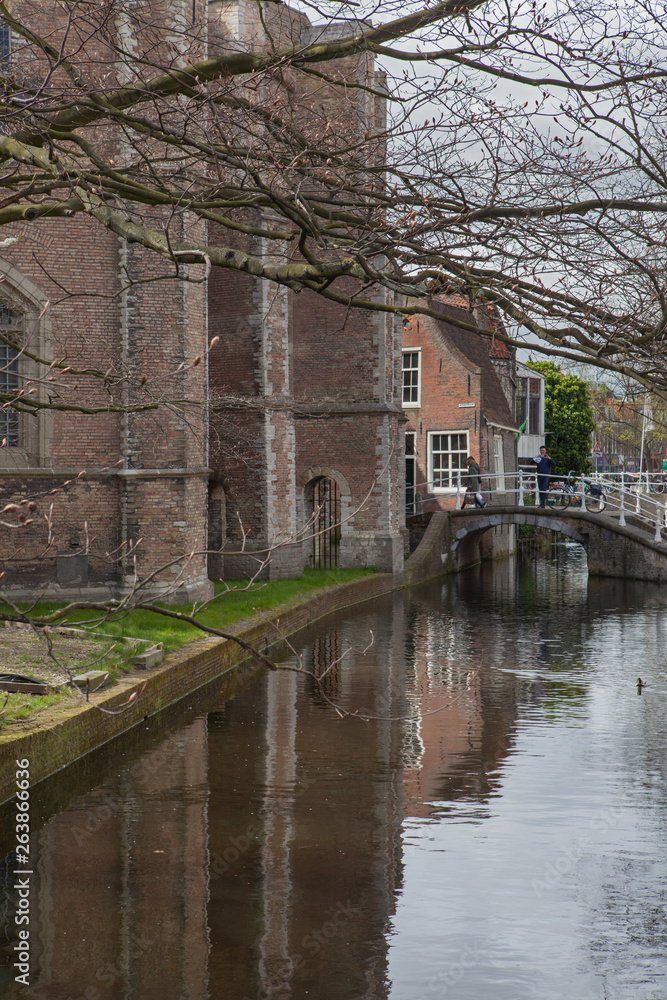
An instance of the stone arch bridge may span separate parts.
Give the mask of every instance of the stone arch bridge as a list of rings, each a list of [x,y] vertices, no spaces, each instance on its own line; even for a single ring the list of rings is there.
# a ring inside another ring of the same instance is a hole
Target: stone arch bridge
[[[587,552],[589,575],[667,582],[667,540],[655,541],[654,533],[632,524],[620,525],[618,518],[604,513],[598,514],[572,507],[556,510],[525,507],[489,507],[439,512],[434,514],[418,547],[405,563],[405,584],[431,576],[464,570],[480,561],[479,541],[485,533],[501,525],[530,525],[561,534],[581,544]]]

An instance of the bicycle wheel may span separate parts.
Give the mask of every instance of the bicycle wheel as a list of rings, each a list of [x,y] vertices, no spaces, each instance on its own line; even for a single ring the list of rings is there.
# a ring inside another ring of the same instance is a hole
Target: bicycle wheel
[[[601,513],[606,508],[606,501],[603,493],[598,494],[594,494],[587,492],[585,495],[585,504],[587,511],[595,513]]]
[[[547,493],[547,503],[551,508],[558,507],[564,507],[568,505],[567,494],[562,484],[554,484],[549,487],[549,491]]]
[[[579,496],[572,488],[567,487],[562,490],[560,501],[560,506],[567,508],[575,506],[579,506]]]

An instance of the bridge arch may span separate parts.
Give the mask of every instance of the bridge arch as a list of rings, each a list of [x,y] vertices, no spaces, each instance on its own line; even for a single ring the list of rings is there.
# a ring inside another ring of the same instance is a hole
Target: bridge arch
[[[589,548],[589,535],[581,531],[579,525],[571,520],[552,516],[546,517],[540,514],[522,512],[518,513],[512,512],[491,512],[452,519],[450,550],[451,568],[461,569],[479,560],[479,542],[482,535],[492,528],[501,525],[510,525],[525,524],[546,529],[555,533],[559,533],[581,544],[587,553]]]
[[[422,540],[405,564],[405,582],[410,583],[465,569],[479,560],[479,540],[484,533],[494,526],[525,524],[557,532],[579,543],[587,551],[589,575],[667,583],[667,529],[647,531],[634,524],[620,524],[618,518],[612,515],[571,508],[558,513],[531,508],[509,507],[478,510],[437,511],[433,514]]]

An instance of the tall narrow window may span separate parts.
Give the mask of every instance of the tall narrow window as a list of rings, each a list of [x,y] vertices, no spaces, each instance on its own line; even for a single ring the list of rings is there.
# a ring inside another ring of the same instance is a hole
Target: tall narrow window
[[[0,18],[0,68],[5,69],[8,67],[11,51],[11,34],[9,26]]]
[[[433,491],[455,489],[457,485],[459,472],[466,468],[466,460],[468,452],[468,441],[466,433],[451,433],[438,432],[429,434],[429,451],[430,479]]]
[[[521,377],[517,379],[516,400],[516,422],[518,427],[522,427],[528,415],[527,396],[527,379]],[[529,433],[528,426],[523,429],[525,433]]]
[[[529,425],[531,434],[539,434],[543,431],[540,425],[540,392],[541,380],[536,378],[529,378],[529,385],[528,405],[529,413]]]
[[[44,460],[53,426],[51,414],[37,407],[35,416],[31,404],[46,400],[46,390],[40,383],[40,376],[46,373],[41,362],[51,358],[50,335],[51,325],[48,310],[48,301],[39,287],[0,255],[0,445],[0,470],[40,466]],[[25,387],[26,396],[22,401],[25,405],[18,411],[10,404]]]
[[[420,361],[421,355],[419,351],[404,351],[402,357],[403,379],[403,391],[402,398],[403,406],[411,406],[419,405],[420,399]]]
[[[19,362],[18,337],[20,318],[5,305],[0,302],[0,394],[3,398],[2,403],[7,402],[19,392]],[[5,447],[19,447],[19,414],[10,406],[0,408],[0,446]]]
[[[524,434],[540,434],[544,432],[541,422],[542,407],[541,403],[544,383],[540,378],[522,378],[517,379],[516,400],[516,418],[517,426],[521,427],[526,422],[524,429]]]
[[[505,482],[504,455],[502,435],[494,435],[494,444],[495,482],[495,489],[498,491],[504,491],[506,487]]]

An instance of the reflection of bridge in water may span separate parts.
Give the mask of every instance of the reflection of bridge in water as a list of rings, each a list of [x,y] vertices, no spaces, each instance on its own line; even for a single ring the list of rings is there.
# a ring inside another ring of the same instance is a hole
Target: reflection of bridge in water
[[[435,513],[419,546],[406,563],[406,575],[409,581],[411,569],[429,563],[436,575],[440,563],[440,571],[458,572],[480,561],[479,543],[483,535],[493,528],[510,525],[526,525],[559,533],[581,544],[587,552],[589,575],[667,582],[667,543],[663,529],[659,525],[652,532],[645,520],[627,518],[631,523],[622,523],[617,513],[595,513],[572,507],[557,510],[532,508],[525,506],[488,506],[483,509],[465,509]]]

